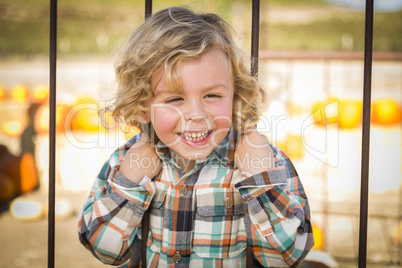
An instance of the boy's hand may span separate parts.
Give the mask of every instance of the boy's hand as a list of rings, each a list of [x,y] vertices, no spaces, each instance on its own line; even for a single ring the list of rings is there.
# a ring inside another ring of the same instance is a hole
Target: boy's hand
[[[161,162],[154,149],[151,145],[148,135],[143,134],[139,140],[128,150],[123,161],[121,162],[119,172],[124,176],[130,180],[138,184],[144,177],[146,175],[151,179],[159,173],[161,169]]]
[[[236,149],[235,154],[235,162],[237,166],[241,172],[247,172],[253,175],[266,171],[275,167],[274,161],[273,152],[271,147],[266,136],[261,134],[254,128],[250,133],[242,135],[240,138],[240,141]]]

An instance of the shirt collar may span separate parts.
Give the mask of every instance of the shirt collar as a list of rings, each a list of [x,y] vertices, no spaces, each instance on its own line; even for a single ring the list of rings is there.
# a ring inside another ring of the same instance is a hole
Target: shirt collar
[[[211,153],[207,158],[207,161],[218,161],[223,164],[229,167],[235,167],[235,160],[234,155],[237,141],[241,133],[237,131],[233,128],[231,128],[226,136],[221,143],[216,146]],[[170,151],[169,147],[164,144],[163,142],[159,141],[156,146],[156,152],[159,157],[164,161],[169,162],[176,166],[178,165],[175,162],[170,156]]]

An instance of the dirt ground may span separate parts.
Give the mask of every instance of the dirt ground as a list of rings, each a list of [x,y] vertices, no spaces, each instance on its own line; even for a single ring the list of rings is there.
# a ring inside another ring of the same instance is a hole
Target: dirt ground
[[[0,238],[1,242],[0,259],[0,268],[10,268],[8,267],[22,268],[26,267],[37,268],[47,267],[48,221],[47,216],[34,221],[25,222],[14,217],[9,210],[3,210],[0,215]],[[83,268],[102,267],[106,266],[94,258],[91,253],[82,246],[79,241],[77,231],[77,220],[79,210],[86,198],[86,193],[70,193],[64,195],[72,206],[74,213],[64,219],[57,220],[55,228],[55,267],[62,268]],[[40,199],[47,202],[47,198],[45,194],[36,192],[28,195],[27,197],[36,200]]]

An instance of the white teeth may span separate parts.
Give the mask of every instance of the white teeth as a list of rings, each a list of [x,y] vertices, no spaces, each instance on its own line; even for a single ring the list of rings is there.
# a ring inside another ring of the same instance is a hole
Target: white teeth
[[[210,131],[203,131],[205,132],[191,133],[181,133],[180,135],[184,138],[189,141],[198,141],[202,140],[206,138]]]

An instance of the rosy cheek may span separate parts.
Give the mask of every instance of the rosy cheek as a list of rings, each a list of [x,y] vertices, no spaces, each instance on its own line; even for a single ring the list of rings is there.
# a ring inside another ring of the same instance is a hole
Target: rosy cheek
[[[231,124],[232,120],[232,115],[230,114],[223,114],[225,115],[221,115],[214,117],[214,122],[218,127],[219,128],[229,128]]]
[[[153,106],[151,112],[151,121],[152,121],[155,128],[156,132],[160,134],[165,133],[170,133],[180,122],[180,110],[173,106],[172,107],[160,106]]]
[[[221,127],[228,127],[231,125],[232,119],[232,108],[231,103],[222,103],[214,109],[214,118],[215,124],[216,124]]]

